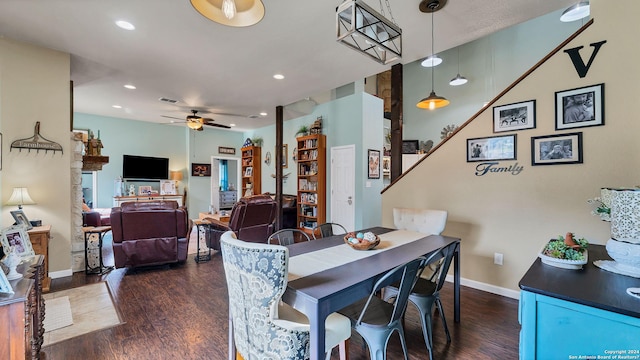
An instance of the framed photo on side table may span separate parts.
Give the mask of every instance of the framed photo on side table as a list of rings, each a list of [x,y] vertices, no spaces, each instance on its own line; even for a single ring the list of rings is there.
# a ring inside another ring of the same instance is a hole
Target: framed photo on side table
[[[532,166],[539,165],[574,164],[583,163],[582,150],[582,132],[578,133],[572,133],[533,137],[531,139]]]
[[[516,160],[516,134],[512,135],[498,136],[491,137],[467,139],[467,162],[472,162],[494,160]]]
[[[494,133],[535,128],[536,124],[535,113],[536,100],[530,100],[528,101],[498,106],[493,107]]]
[[[33,249],[28,235],[26,231],[26,227],[22,225],[15,225],[10,227],[2,229],[2,235],[1,240],[4,252],[8,254],[11,246],[15,246],[17,254],[22,257],[36,255]]]
[[[556,130],[559,130],[604,125],[604,83],[570,90],[560,91],[555,93],[556,121]]]
[[[27,218],[23,211],[24,210],[18,209],[20,210],[10,211],[10,212],[14,219],[16,223],[16,225],[22,225],[26,227],[26,230],[31,230],[33,227],[29,220]]]
[[[176,195],[177,192],[176,187],[176,181],[172,180],[160,180],[160,195]]]
[[[380,151],[376,150],[368,149],[368,179],[380,179]]]

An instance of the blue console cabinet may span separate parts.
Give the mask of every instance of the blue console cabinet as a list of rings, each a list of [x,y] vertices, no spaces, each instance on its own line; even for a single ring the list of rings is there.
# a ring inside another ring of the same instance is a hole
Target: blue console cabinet
[[[600,259],[609,259],[603,246],[592,244],[589,248],[589,263],[581,270],[570,270],[553,267],[542,263],[537,259],[520,282],[521,291],[519,309],[519,321],[521,325],[519,353],[521,360],[586,359],[640,359],[640,300],[626,294],[626,287],[640,287],[640,279],[625,276],[605,271],[593,265],[592,261]]]

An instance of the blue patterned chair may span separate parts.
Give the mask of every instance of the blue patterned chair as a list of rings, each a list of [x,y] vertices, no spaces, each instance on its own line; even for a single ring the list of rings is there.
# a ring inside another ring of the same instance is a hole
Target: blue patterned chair
[[[288,260],[288,249],[282,246],[247,242],[236,239],[235,233],[228,231],[221,235],[221,249],[229,297],[230,321],[230,337],[229,358],[235,358],[231,341],[232,337],[238,352],[245,360],[294,359],[298,360],[309,359],[309,327],[307,317],[280,301],[287,286]],[[346,359],[347,345],[346,341],[351,335],[349,319],[334,312],[326,320],[326,338],[325,347],[328,351],[328,359],[334,346],[340,344],[341,359]]]

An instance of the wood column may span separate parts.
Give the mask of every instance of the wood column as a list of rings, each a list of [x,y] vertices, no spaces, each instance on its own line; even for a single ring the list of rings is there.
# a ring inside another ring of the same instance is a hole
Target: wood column
[[[276,195],[277,208],[276,217],[276,225],[274,231],[278,231],[282,228],[283,222],[282,194],[283,188],[283,170],[282,166],[283,162],[283,153],[281,150],[283,147],[283,106],[276,106],[276,149],[275,153]]]
[[[403,64],[394,64],[391,69],[391,155],[391,182],[395,181],[402,173],[402,152],[403,126],[402,122],[403,92]]]

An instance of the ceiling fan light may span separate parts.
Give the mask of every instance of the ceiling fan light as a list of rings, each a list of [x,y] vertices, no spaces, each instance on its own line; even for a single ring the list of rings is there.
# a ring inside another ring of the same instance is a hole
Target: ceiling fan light
[[[187,125],[190,129],[197,130],[201,129],[203,126],[203,124],[197,121],[189,121],[191,120],[187,121]]]
[[[582,19],[590,15],[590,6],[589,1],[581,1],[573,5],[565,10],[560,17],[560,21],[565,22],[570,22]]]
[[[450,101],[443,97],[438,96],[433,90],[428,97],[421,100],[416,105],[418,108],[431,110],[449,105]]]
[[[431,55],[422,61],[421,65],[424,67],[433,67],[438,65],[442,63],[443,60],[437,55]]]
[[[468,82],[468,81],[469,80],[462,76],[459,73],[448,83],[452,86],[457,86],[465,84]]]

